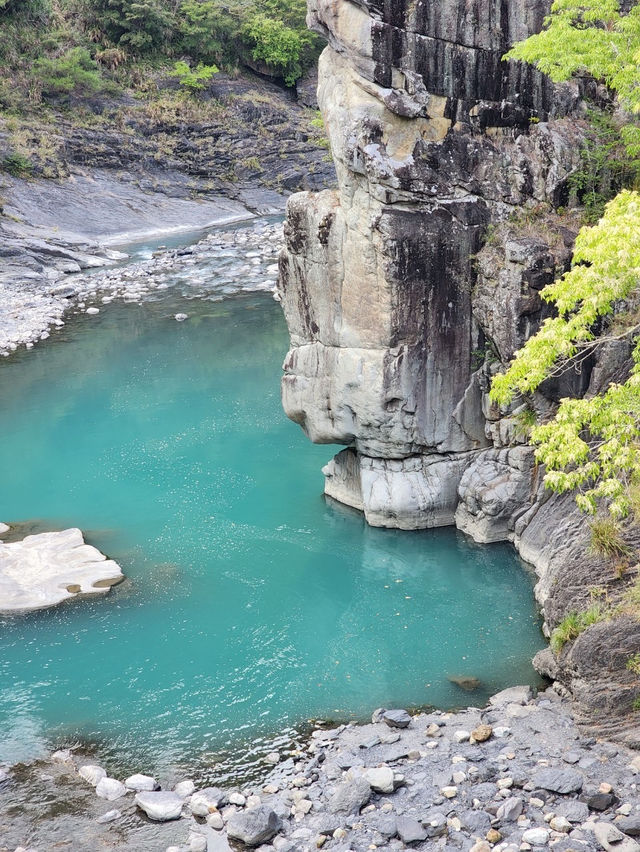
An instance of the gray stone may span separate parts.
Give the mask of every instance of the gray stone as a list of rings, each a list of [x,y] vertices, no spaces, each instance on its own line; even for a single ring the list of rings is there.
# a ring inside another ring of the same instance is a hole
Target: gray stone
[[[331,813],[357,814],[363,806],[367,804],[371,796],[371,788],[366,778],[358,777],[352,780],[339,784],[330,798],[328,802],[328,808]]]
[[[576,823],[583,823],[589,818],[589,809],[585,802],[574,800],[558,802],[554,809],[557,815],[565,817],[569,822]]]
[[[616,822],[616,824],[621,831],[630,836],[636,837],[640,836],[640,814],[635,814],[624,817]]]
[[[397,831],[400,838],[405,844],[409,844],[426,840],[428,836],[428,832],[422,824],[412,817],[402,815],[397,817],[396,822]]]
[[[515,797],[510,797],[503,802],[498,809],[496,816],[500,821],[516,821],[518,817],[523,813],[524,805],[522,799]]]
[[[399,728],[407,728],[411,723],[411,716],[403,709],[394,709],[390,710],[386,710],[381,718],[383,722],[390,727]]]
[[[640,845],[630,837],[625,835],[617,828],[613,824],[604,822],[596,822],[593,829],[596,838],[602,847],[609,852],[627,852],[640,852]]]
[[[463,827],[473,835],[484,837],[486,833],[491,827],[491,819],[488,813],[482,810],[467,810],[460,814],[460,819]]]
[[[602,812],[618,804],[619,800],[614,794],[608,793],[596,793],[594,794],[584,796],[583,799],[591,810]]]
[[[268,805],[261,805],[254,808],[242,811],[238,811],[231,816],[227,824],[227,832],[229,837],[242,841],[245,845],[253,847],[258,846],[271,840],[282,827],[282,821]]]
[[[538,771],[534,776],[532,780],[535,785],[549,791],[565,795],[574,792],[581,791],[584,780],[582,773],[572,770],[564,770],[549,768]]]

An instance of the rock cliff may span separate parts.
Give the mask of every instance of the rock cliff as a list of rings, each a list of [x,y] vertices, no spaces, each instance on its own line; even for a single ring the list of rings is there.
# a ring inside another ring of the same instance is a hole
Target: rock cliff
[[[580,150],[587,131],[582,97],[586,83],[555,86],[535,69],[501,59],[511,44],[540,29],[549,0],[441,0],[437,3],[401,0],[310,0],[308,23],[330,43],[320,60],[319,99],[337,171],[338,189],[315,194],[301,193],[290,199],[280,271],[280,292],[291,336],[282,387],[284,409],[314,442],[346,446],[325,468],[327,495],[363,511],[369,524],[410,529],[455,524],[479,541],[512,540],[539,571],[538,595],[550,630],[589,597],[588,585],[602,585],[607,569],[596,559],[585,559],[586,531],[570,500],[547,502],[526,438],[527,407],[496,411],[487,394],[491,377],[538,326],[545,312],[538,292],[568,266],[577,227],[570,177],[580,166]],[[633,689],[620,654],[613,665],[601,656],[586,678],[585,661],[596,648],[587,644],[580,660],[539,664],[577,693],[586,680],[597,687],[583,691],[585,718],[609,709],[601,691],[615,668],[621,705],[608,730],[639,743],[631,708]],[[581,393],[603,380],[604,365],[585,361],[581,369],[545,385],[533,403],[539,415],[564,395]],[[568,559],[565,538],[553,549],[555,526],[573,536]],[[556,583],[564,583],[567,591],[556,600]]]

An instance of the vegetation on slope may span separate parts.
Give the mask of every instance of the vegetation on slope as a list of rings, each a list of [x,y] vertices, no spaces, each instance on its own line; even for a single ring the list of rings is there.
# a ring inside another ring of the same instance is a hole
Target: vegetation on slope
[[[578,72],[603,80],[616,94],[625,113],[619,127],[630,159],[637,167],[628,171],[631,185],[609,203],[597,225],[583,228],[578,236],[572,269],[542,292],[542,297],[556,307],[557,317],[547,319],[538,333],[517,354],[508,371],[494,380],[491,397],[500,404],[509,404],[517,394],[532,394],[546,378],[564,370],[608,340],[628,340],[633,346],[633,364],[626,382],[610,385],[603,394],[581,399],[563,399],[554,417],[531,430],[531,439],[537,446],[537,459],[546,466],[546,485],[558,492],[578,490],[577,502],[586,511],[594,515],[603,503],[615,521],[639,510],[637,497],[640,480],[640,319],[637,306],[640,295],[640,195],[637,184],[640,136],[640,6],[635,6],[628,15],[621,14],[616,0],[555,0],[543,32],[516,46],[508,56],[536,64],[558,82]]]
[[[248,65],[292,85],[316,59],[321,45],[320,39],[305,28],[306,0],[134,0],[0,0],[0,108],[16,110],[41,101],[63,103],[102,91],[112,92],[137,80],[155,69],[182,63],[179,67],[233,70]]]

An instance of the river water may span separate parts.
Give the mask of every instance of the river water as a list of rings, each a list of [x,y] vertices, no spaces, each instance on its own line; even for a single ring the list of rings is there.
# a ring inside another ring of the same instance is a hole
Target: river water
[[[0,620],[0,764],[36,757],[54,746],[79,742],[90,746],[113,773],[166,772],[171,765],[218,782],[251,775],[265,751],[311,719],[364,719],[379,705],[446,708],[479,703],[503,686],[537,680],[529,660],[543,644],[529,573],[508,545],[478,546],[453,529],[409,533],[367,528],[360,515],[323,499],[321,468],[335,448],[313,446],[281,412],[279,390],[280,370],[289,343],[280,308],[268,293],[238,294],[215,300],[186,298],[182,288],[168,288],[140,304],[109,303],[96,317],[77,316],[43,345],[16,354],[0,365],[0,521],[34,521],[34,530],[80,526],[89,541],[119,563],[128,579],[102,599],[77,601],[54,609]],[[468,694],[449,678],[476,677],[482,685]],[[173,320],[177,312],[190,314],[186,323]],[[218,273],[214,259],[209,261],[212,281]]]

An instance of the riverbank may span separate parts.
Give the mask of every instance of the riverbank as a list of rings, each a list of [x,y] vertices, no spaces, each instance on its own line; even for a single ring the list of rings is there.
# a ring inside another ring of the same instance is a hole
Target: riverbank
[[[6,356],[21,346],[29,347],[49,337],[52,328],[63,327],[66,315],[75,312],[98,313],[101,304],[119,298],[135,303],[155,289],[166,288],[165,278],[183,268],[188,271],[194,297],[218,289],[221,296],[240,291],[275,290],[278,256],[282,243],[282,224],[259,218],[256,224],[248,224],[258,216],[282,213],[283,197],[257,189],[249,207],[225,198],[177,199],[161,194],[144,192],[105,173],[95,173],[90,177],[60,186],[52,183],[29,186],[15,180],[11,223],[0,223],[2,269],[0,273],[0,355]],[[157,255],[122,266],[130,254],[117,248],[137,241],[160,244],[180,236],[179,248],[160,250]],[[218,259],[234,268],[234,276],[209,281],[198,276],[198,265]],[[248,222],[239,230],[224,230],[226,224]],[[89,215],[85,212],[96,189],[101,198],[91,206]],[[205,233],[215,225],[215,232]]]
[[[154,816],[173,813],[174,818],[166,822],[148,819],[135,801],[136,791],[105,782],[95,792],[95,783],[105,772],[81,768],[93,762],[79,751],[56,752],[49,760],[5,769],[0,777],[1,852],[23,849],[34,852],[70,847],[76,852],[128,849],[138,852],[225,852],[232,848],[259,847],[262,852],[309,852],[319,848],[358,852],[372,849],[463,850],[509,852],[549,847],[560,852],[614,849],[635,852],[640,831],[640,757],[629,750],[580,734],[568,705],[552,688],[533,698],[528,687],[514,687],[492,697],[486,708],[454,713],[437,712],[410,717],[403,712],[376,713],[370,725],[344,725],[331,729],[318,724],[308,740],[292,753],[284,751],[268,756],[276,764],[259,782],[231,790],[212,787],[198,790],[197,781],[178,777],[120,779],[136,789],[162,786],[165,794],[143,793],[138,800]]]

